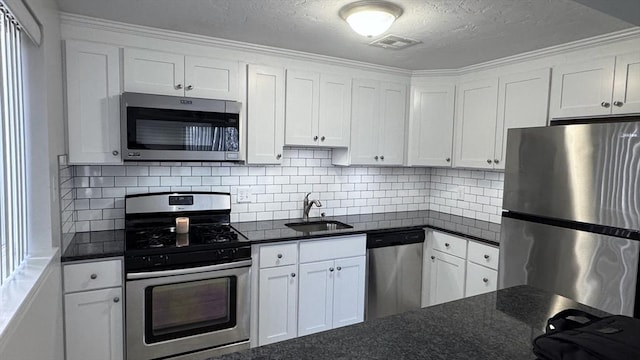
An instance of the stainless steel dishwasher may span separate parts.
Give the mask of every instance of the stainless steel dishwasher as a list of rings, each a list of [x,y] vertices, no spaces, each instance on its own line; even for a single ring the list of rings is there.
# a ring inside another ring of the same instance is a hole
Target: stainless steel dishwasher
[[[389,230],[372,232],[367,234],[367,297],[365,315],[367,320],[386,316],[420,308],[421,304],[423,249],[425,234],[424,229],[412,229],[410,230]]]

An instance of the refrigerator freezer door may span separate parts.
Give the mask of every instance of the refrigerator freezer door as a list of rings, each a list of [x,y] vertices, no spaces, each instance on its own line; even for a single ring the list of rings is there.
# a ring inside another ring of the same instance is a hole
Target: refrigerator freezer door
[[[636,297],[640,241],[609,236],[510,218],[503,216],[500,251],[500,262],[498,287],[502,288],[525,284],[567,297],[587,305],[612,313],[633,316]]]
[[[503,208],[510,211],[544,217],[568,220],[634,230],[640,229],[640,121],[575,125],[509,130],[508,135]]]

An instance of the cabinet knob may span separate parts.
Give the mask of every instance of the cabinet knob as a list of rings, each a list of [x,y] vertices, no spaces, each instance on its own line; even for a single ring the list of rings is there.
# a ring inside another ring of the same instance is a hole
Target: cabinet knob
[[[329,269],[330,272],[333,272],[334,270],[333,266],[332,268],[331,266]]]
[[[445,247],[449,248],[450,246],[450,244],[449,243],[445,243]]]
[[[491,159],[487,159],[487,163],[490,164],[492,163],[492,160]]]
[[[492,161],[496,164],[498,164],[500,162],[499,159],[495,159]]]
[[[113,301],[114,303],[118,303],[120,301],[119,297],[114,297]]]
[[[489,260],[490,256],[486,254],[485,253],[484,258],[487,260]]]
[[[277,254],[277,258],[280,259],[284,256],[281,254]]]
[[[90,277],[91,279],[95,280],[97,278],[97,274],[93,273],[95,274],[91,274]]]
[[[277,154],[276,157],[276,159],[279,159],[283,156],[281,154]]]
[[[319,140],[318,139],[318,136],[314,136],[313,139],[315,141]]]
[[[488,278],[484,278],[482,279],[484,283],[488,283],[489,279],[488,281]]]
[[[446,158],[446,162],[450,162],[452,160],[450,158]]]
[[[338,272],[339,271],[342,269],[339,265],[337,268]]]
[[[117,156],[119,153],[119,151],[115,150],[113,152],[112,150],[112,155],[115,156]]]
[[[189,91],[193,89],[193,86],[192,85],[188,85],[186,88],[187,91]]]
[[[325,141],[325,136],[323,136],[319,139],[322,141]]]
[[[378,156],[374,156],[374,159],[377,160],[378,160],[379,157]]]
[[[625,104],[621,101],[615,101],[614,100],[613,105],[617,107],[621,107]]]
[[[610,103],[605,101],[604,100],[601,104],[601,106],[605,108],[609,108],[610,107]]]
[[[175,89],[178,90],[182,89],[183,87],[183,85],[181,84],[177,84],[176,86],[175,84]]]
[[[295,278],[296,274],[295,273],[291,273],[291,277],[294,278]]]
[[[434,260],[435,260],[435,256],[431,256],[431,259]]]
[[[384,160],[384,156],[382,154],[380,157],[381,160]]]

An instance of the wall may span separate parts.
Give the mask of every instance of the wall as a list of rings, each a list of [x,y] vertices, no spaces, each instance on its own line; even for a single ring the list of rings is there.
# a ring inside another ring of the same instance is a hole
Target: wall
[[[331,149],[316,150],[301,148],[286,148],[282,166],[247,166],[230,163],[136,163],[118,166],[74,166],[76,231],[91,231],[124,228],[124,195],[129,194],[168,191],[219,191],[232,193],[232,221],[247,221],[298,218],[302,216],[302,199],[307,192],[312,192],[310,198],[321,200],[323,205],[321,209],[313,208],[310,216],[319,216],[322,211],[328,216],[432,209],[500,223],[499,213],[500,207],[491,204],[501,203],[502,183],[502,173],[492,172],[401,167],[340,167],[331,165]],[[237,190],[239,186],[251,187],[254,200],[250,203],[237,203]],[[450,203],[457,184],[466,186],[467,192],[464,201]]]

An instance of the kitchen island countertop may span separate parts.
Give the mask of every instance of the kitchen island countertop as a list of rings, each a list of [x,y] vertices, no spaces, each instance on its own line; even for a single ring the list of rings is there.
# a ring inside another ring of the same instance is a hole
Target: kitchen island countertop
[[[214,359],[235,360],[317,359],[365,359],[369,360],[408,359],[441,359],[454,360],[458,359],[491,360],[535,359],[531,344],[534,338],[542,334],[547,319],[559,311],[569,308],[578,308],[603,317],[606,313],[578,303],[567,298],[527,286],[517,286],[480,295],[349,326],[293,339],[222,356]]]

